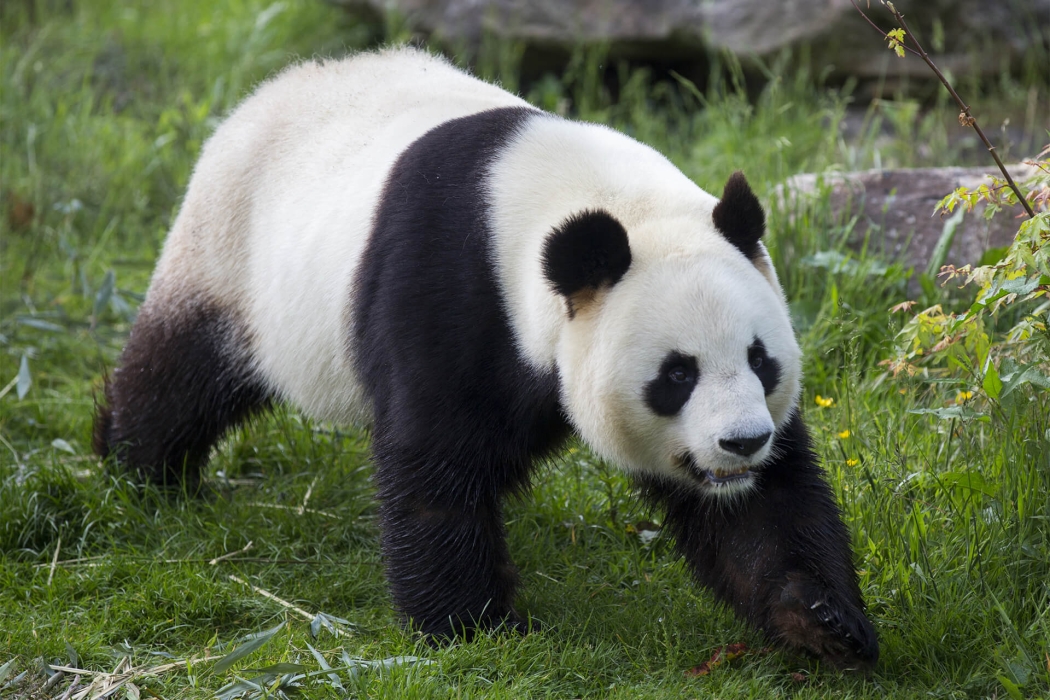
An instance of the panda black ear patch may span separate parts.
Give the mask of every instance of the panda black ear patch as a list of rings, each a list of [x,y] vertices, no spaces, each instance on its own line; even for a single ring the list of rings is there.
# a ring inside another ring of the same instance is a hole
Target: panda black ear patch
[[[765,230],[765,214],[758,199],[751,189],[741,170],[732,174],[725,185],[722,198],[713,210],[712,218],[715,226],[726,239],[740,250],[751,260],[755,260],[759,254],[758,244]]]
[[[627,234],[621,223],[605,211],[597,210],[576,213],[555,229],[545,241],[542,258],[543,272],[553,289],[569,301],[570,316],[574,314],[575,306],[593,295],[600,287],[617,283],[630,266],[632,258]]]

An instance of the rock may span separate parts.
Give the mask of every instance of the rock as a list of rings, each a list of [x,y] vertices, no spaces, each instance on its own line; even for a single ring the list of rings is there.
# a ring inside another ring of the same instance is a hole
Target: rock
[[[583,43],[608,42],[613,53],[644,58],[675,56],[704,55],[703,8],[696,0],[331,0],[356,14],[374,20],[389,11],[400,17],[411,30],[454,45],[465,42],[477,46],[484,34],[489,33],[499,38],[516,40],[545,49],[559,49],[566,52]]]
[[[945,220],[933,212],[937,203],[960,185],[972,189],[989,182],[987,175],[998,172],[993,168],[946,167],[934,168],[860,171],[851,173],[803,174],[790,178],[779,190],[780,200],[789,202],[795,197],[827,196],[832,220],[853,214],[859,217],[850,244],[857,248],[871,230],[868,250],[902,262],[920,272],[925,270],[944,228]],[[990,219],[983,217],[984,205],[980,203],[973,212],[964,214],[945,262],[958,266],[977,263],[987,249],[1011,244],[1020,222],[1014,215],[1024,212],[1022,208],[1005,209]],[[1021,184],[1035,173],[1035,166],[1016,164],[1007,167],[1015,181]]]
[[[376,21],[389,11],[403,18],[409,29],[454,45],[466,43],[477,46],[485,32],[502,39],[520,40],[530,46],[567,52],[581,43],[607,42],[612,56],[658,61],[705,60],[712,50],[730,50],[746,62],[755,57],[766,60],[786,48],[809,44],[819,66],[832,65],[837,73],[872,77],[909,75],[930,76],[928,68],[919,59],[898,60],[874,30],[865,23],[849,0],[329,0]],[[908,21],[943,67],[957,73],[999,73],[1005,61],[1019,62],[1029,50],[1031,59],[1045,58],[1045,44],[1050,41],[1050,0],[901,0],[898,4]],[[884,28],[892,28],[892,19],[881,3],[857,0],[869,15]]]
[[[711,47],[728,50],[745,59],[750,53],[767,58],[790,46],[810,45],[816,66],[830,65],[837,74],[873,78],[904,75],[933,79],[930,69],[917,57],[898,58],[887,47],[886,43],[856,10],[850,0],[707,0],[703,14]],[[900,0],[895,4],[940,68],[957,74],[996,74],[1008,61],[1018,65],[1031,48],[1045,56],[1045,44],[1050,36],[1050,0],[1004,0],[998,3],[979,0]],[[859,7],[885,31],[896,27],[888,10],[877,1],[857,0]]]

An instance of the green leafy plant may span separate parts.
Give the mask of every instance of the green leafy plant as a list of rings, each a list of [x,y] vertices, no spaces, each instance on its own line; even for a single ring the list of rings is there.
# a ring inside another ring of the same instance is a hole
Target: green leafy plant
[[[958,278],[963,286],[974,285],[977,291],[970,306],[961,312],[948,312],[942,302],[916,312],[897,336],[896,355],[883,363],[895,375],[963,375],[978,384],[987,398],[995,402],[1025,383],[1050,389],[1050,331],[1047,324],[1050,313],[1050,160],[1050,145],[1033,160],[1025,162],[1035,173],[1024,182],[1029,192],[1024,194],[1002,162],[995,149],[964,102],[910,30],[902,14],[892,2],[882,1],[900,27],[885,33],[853,2],[859,13],[888,40],[889,48],[903,59],[908,52],[923,59],[959,105],[959,125],[974,129],[1003,174],[974,189],[961,187],[943,197],[933,212],[949,218],[930,267],[945,283]],[[971,213],[982,203],[985,218],[1019,206],[1025,211],[1013,242],[1006,248],[989,250],[979,264],[960,267],[942,264],[958,221],[956,211]],[[892,311],[910,311],[916,303],[907,301],[894,307]]]

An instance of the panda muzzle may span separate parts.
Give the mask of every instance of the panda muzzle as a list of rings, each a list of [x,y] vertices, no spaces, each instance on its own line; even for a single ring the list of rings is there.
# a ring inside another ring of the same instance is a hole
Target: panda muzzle
[[[679,463],[688,474],[698,481],[716,486],[727,485],[746,481],[752,477],[752,470],[747,466],[741,466],[737,471],[721,469],[717,470],[705,469],[700,466],[691,454],[687,454],[678,458]]]

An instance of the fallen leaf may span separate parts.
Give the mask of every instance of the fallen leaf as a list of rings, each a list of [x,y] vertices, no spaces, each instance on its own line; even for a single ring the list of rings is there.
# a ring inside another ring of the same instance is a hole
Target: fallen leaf
[[[709,675],[710,670],[708,663],[704,662],[685,671],[685,676],[688,678],[692,678]]]
[[[715,668],[723,663],[727,663],[746,654],[750,651],[746,644],[742,643],[735,643],[724,646],[719,646],[712,653],[711,657],[706,661],[685,671],[686,678],[693,678],[707,675]]]
[[[745,654],[749,651],[748,647],[743,643],[735,643],[729,645],[725,648],[724,659],[726,662],[731,661]]]
[[[10,226],[13,230],[18,230],[26,228],[31,224],[35,214],[35,208],[32,203],[22,199],[17,194],[11,193],[8,198],[9,202],[8,214],[8,218]]]

